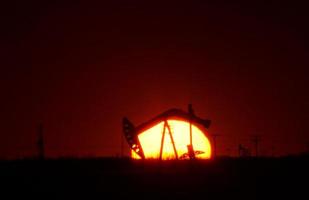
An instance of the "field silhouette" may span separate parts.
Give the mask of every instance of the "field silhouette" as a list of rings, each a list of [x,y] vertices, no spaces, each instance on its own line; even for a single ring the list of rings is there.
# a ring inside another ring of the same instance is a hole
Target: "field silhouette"
[[[288,198],[298,198],[307,196],[308,172],[308,165],[309,156],[308,155],[281,158],[219,158],[215,160],[201,161],[140,161],[125,159],[106,158],[37,160],[33,159],[10,161],[0,161],[0,178],[2,195],[8,194],[13,195],[21,195],[25,197],[46,197],[46,195],[66,196],[71,198],[83,196],[99,198],[158,199],[249,199]]]

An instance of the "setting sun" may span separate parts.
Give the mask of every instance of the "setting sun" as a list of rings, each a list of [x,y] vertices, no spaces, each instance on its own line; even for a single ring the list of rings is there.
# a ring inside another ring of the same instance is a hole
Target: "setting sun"
[[[160,152],[162,151],[161,159],[165,160],[174,159],[189,159],[188,146],[190,143],[190,124],[188,121],[180,120],[168,119],[170,120],[162,121],[146,130],[138,134],[138,139],[143,150],[144,155],[146,159],[160,159]],[[207,159],[211,157],[211,147],[210,143],[208,139],[202,130],[193,124],[192,125],[192,146],[194,150],[195,157],[202,159]],[[138,159],[141,157],[132,150],[131,154],[132,158]],[[164,138],[162,137],[164,133]]]

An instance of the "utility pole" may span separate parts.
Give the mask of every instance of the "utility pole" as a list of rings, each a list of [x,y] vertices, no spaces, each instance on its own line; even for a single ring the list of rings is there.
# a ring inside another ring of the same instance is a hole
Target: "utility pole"
[[[192,117],[194,116],[194,112],[192,104],[189,104],[188,107],[188,112],[190,116],[190,123],[189,127],[190,135],[190,143],[191,144],[187,145],[189,157],[190,157],[190,160],[194,160],[195,158],[195,154],[193,145],[192,130]]]
[[[256,157],[260,156],[259,155],[258,150],[259,150],[258,146],[259,148],[259,144],[261,140],[261,136],[257,135],[253,135],[252,140],[253,144],[254,142]]]
[[[309,154],[309,141],[307,142],[306,143],[306,152],[304,153]]]
[[[273,144],[271,147],[271,157],[275,157],[275,146]]]
[[[212,134],[213,139],[214,143],[214,158],[218,157],[217,156],[217,137],[222,136],[219,134]]]
[[[44,139],[44,134],[43,125],[44,124],[40,123],[38,129],[38,138],[37,142],[38,152],[38,157],[40,160],[44,160],[45,158],[45,154]]]
[[[123,135],[122,133],[120,136],[120,157],[123,158],[124,156],[124,142],[123,139],[124,141]]]

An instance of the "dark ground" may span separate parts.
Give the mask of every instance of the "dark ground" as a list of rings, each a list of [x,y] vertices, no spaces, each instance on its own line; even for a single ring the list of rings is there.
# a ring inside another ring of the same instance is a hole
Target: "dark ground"
[[[198,161],[194,162],[186,161],[177,162],[173,161],[159,163],[155,161],[132,161],[128,159],[64,159],[40,161],[36,160],[2,161],[0,165],[0,177],[2,194],[19,195],[30,197],[48,197],[45,195],[67,196],[71,198],[84,196],[89,197],[113,199],[117,197],[132,199],[159,199],[173,197],[173,199],[227,199],[274,199],[290,197],[294,199],[306,199],[308,195],[308,156],[300,156],[298,157],[246,159],[225,158],[209,161]],[[112,198],[106,196],[112,194]]]

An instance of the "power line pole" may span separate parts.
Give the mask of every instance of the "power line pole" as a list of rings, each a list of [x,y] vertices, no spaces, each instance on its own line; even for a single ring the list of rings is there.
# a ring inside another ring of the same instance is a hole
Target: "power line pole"
[[[190,136],[190,143],[191,144],[187,145],[189,157],[190,157],[190,160],[194,160],[195,158],[195,154],[193,144],[192,129],[192,117],[194,116],[194,112],[192,104],[189,104],[188,107],[188,112],[190,116],[189,132]]]
[[[43,125],[44,124],[40,123],[38,129],[38,139],[37,143],[38,151],[38,157],[40,160],[44,160],[45,159],[45,155],[44,134]]]
[[[259,135],[253,135],[252,138],[252,142],[253,142],[255,147],[255,151],[256,155],[254,156],[258,157],[259,155],[258,151],[259,149],[259,144],[261,140],[261,136]]]
[[[121,132],[120,139],[120,157],[123,158],[124,156],[124,140],[123,135]]]
[[[218,157],[217,156],[217,137],[222,136],[219,134],[212,134],[213,139],[214,143],[214,158]]]
[[[273,144],[271,147],[271,157],[275,157],[275,146]]]

